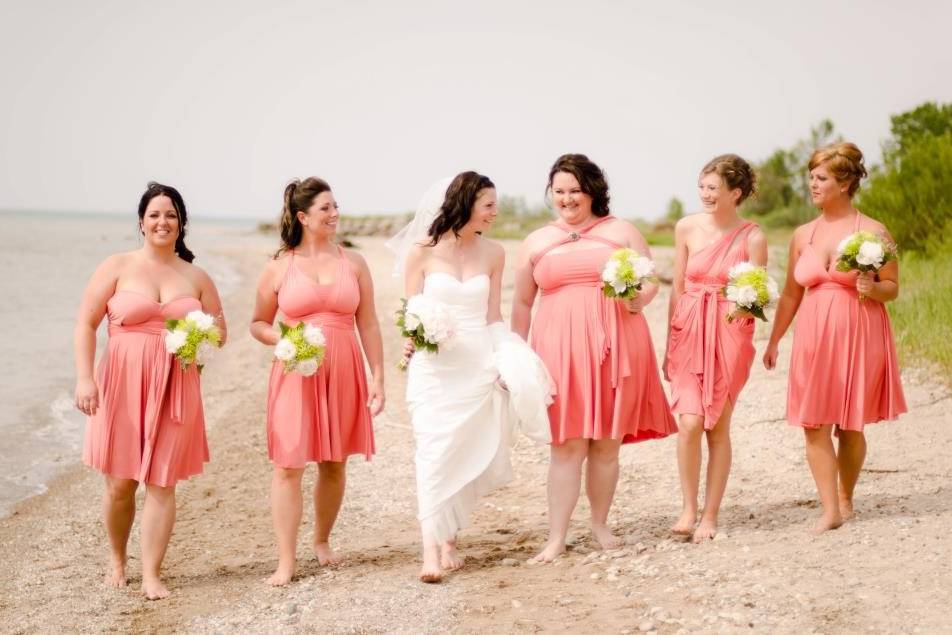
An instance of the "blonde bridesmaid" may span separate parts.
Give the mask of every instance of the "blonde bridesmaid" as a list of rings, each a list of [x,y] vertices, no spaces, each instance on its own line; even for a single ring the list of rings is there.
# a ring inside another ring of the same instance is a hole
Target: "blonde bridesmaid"
[[[347,457],[359,453],[369,460],[374,451],[372,417],[382,411],[384,404],[382,339],[376,314],[370,271],[363,257],[333,242],[340,214],[333,194],[327,182],[313,177],[291,182],[285,190],[281,227],[281,247],[260,276],[251,328],[252,336],[266,345],[275,346],[281,337],[274,325],[278,309],[289,326],[305,322],[321,327],[326,339],[326,356],[317,373],[306,377],[294,372],[285,374],[282,362],[275,360],[271,367],[267,411],[268,453],[274,465],[271,490],[272,517],[278,545],[279,564],[267,583],[277,586],[288,584],[295,572],[297,534],[302,514],[301,480],[307,463],[316,462],[319,474],[314,493],[316,522],[313,543],[314,555],[322,565],[337,565],[341,559],[331,548],[328,540],[342,503],[345,487]],[[369,386],[365,375],[364,354],[373,375]]]
[[[531,328],[531,346],[543,360],[555,382],[558,394],[549,409],[552,441],[547,490],[551,535],[535,561],[549,562],[565,551],[565,542],[571,516],[580,493],[583,464],[586,472],[586,491],[591,507],[591,525],[594,538],[604,550],[620,544],[607,524],[619,473],[620,445],[667,436],[677,430],[662,387],[647,322],[641,312],[657,293],[657,285],[649,284],[632,300],[606,299],[601,289],[601,271],[612,252],[625,246],[650,257],[648,244],[632,224],[610,215],[608,185],[600,168],[583,154],[567,154],[559,157],[550,169],[547,188],[559,219],[531,233],[524,241],[518,259],[512,314],[512,331],[527,339]],[[539,307],[533,319],[532,306],[539,295]]]
[[[201,473],[208,455],[198,370],[193,364],[185,371],[164,349],[165,319],[179,319],[195,309],[214,315],[225,342],[225,325],[218,293],[208,274],[191,263],[195,256],[185,245],[187,211],[180,192],[169,186],[151,182],[139,202],[138,214],[143,246],[138,250],[113,255],[100,264],[84,291],[75,326],[76,407],[89,416],[83,451],[83,462],[105,474],[106,484],[103,512],[111,552],[105,583],[111,587],[127,586],[127,546],[135,514],[135,492],[141,482],[147,488],[141,522],[142,590],[147,599],[166,598],[170,594],[159,575],[175,520],[175,486],[178,481]],[[93,371],[97,326],[108,315],[109,341],[94,376]]]
[[[682,515],[672,528],[673,533],[692,536],[695,543],[716,536],[719,509],[726,487],[732,460],[730,425],[733,408],[748,377],[755,353],[752,341],[754,328],[753,317],[737,310],[722,294],[730,267],[740,262],[749,261],[756,265],[767,265],[767,240],[757,225],[740,217],[736,208],[754,192],[755,175],[747,162],[737,155],[725,154],[714,158],[701,169],[698,186],[703,212],[680,219],[675,228],[675,266],[669,306],[669,329],[664,367],[665,376],[671,383],[672,411],[679,415],[678,462],[683,501]],[[704,505],[699,524],[697,518],[702,436],[707,436],[708,462]],[[730,323],[726,319],[730,311],[739,318]]]
[[[807,458],[824,511],[813,527],[815,534],[838,527],[852,516],[854,492],[866,454],[865,424],[896,418],[906,410],[891,327],[884,303],[895,299],[899,291],[899,269],[897,261],[890,261],[875,275],[836,271],[836,247],[842,239],[860,229],[890,237],[885,227],[853,207],[852,198],[866,174],[861,151],[853,143],[838,143],[816,150],[809,161],[811,199],[821,212],[818,218],[797,228],[791,241],[786,284],[779,303],[763,363],[769,370],[776,366],[779,342],[797,314],[788,384],[787,417],[789,424],[804,429]],[[838,447],[834,447],[832,434],[838,437]]]

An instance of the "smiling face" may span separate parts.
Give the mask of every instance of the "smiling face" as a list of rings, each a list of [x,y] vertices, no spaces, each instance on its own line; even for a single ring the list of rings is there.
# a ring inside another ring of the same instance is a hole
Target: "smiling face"
[[[179,215],[171,199],[164,195],[154,196],[149,202],[139,225],[146,242],[157,247],[165,247],[174,246],[175,242],[178,237],[180,229]]]
[[[553,176],[550,188],[553,206],[562,220],[571,225],[583,224],[593,216],[592,207],[592,197],[584,192],[575,176],[567,172],[557,172]]]
[[[826,164],[823,163],[810,170],[810,189],[811,199],[814,205],[821,209],[837,201],[842,198],[849,199],[848,188],[846,184],[839,183],[828,169]]]
[[[324,191],[314,197],[311,205],[306,212],[302,211],[297,213],[297,217],[306,232],[311,232],[321,236],[328,236],[336,234],[340,214],[338,205],[331,191]]]
[[[472,208],[470,218],[463,229],[471,229],[476,232],[488,232],[498,213],[496,193],[495,188],[484,188],[478,192],[477,196]]]
[[[737,204],[742,192],[738,187],[730,191],[720,175],[713,171],[701,175],[698,184],[698,191],[703,211],[710,214],[721,213],[730,213],[736,210]]]

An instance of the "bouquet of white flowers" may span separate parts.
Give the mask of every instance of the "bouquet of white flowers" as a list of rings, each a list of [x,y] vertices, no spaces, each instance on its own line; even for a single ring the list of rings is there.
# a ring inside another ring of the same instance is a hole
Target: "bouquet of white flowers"
[[[183,370],[187,368],[189,364],[195,363],[200,371],[211,358],[221,343],[221,335],[213,316],[197,310],[188,313],[184,319],[166,319],[166,325],[165,346],[168,353],[175,355],[179,361]]]
[[[293,327],[278,321],[282,337],[275,347],[274,356],[284,364],[284,373],[296,372],[304,376],[310,376],[316,373],[324,358],[326,349],[326,340],[322,330],[316,326],[302,322]]]
[[[728,281],[722,292],[725,297],[741,309],[762,320],[767,321],[764,311],[768,307],[775,303],[779,296],[778,286],[774,280],[769,277],[765,268],[745,261],[736,264],[728,271]],[[727,314],[727,321],[731,322],[737,317],[733,311]]]
[[[847,272],[856,270],[862,273],[878,272],[884,264],[897,257],[896,245],[888,241],[884,237],[865,231],[858,231],[842,239],[837,248],[837,255],[836,270],[842,272]],[[860,295],[860,301],[865,297]]]
[[[616,298],[630,299],[636,296],[645,282],[654,280],[655,263],[649,259],[628,248],[624,248],[616,251],[610,256],[603,269],[601,277],[603,284],[602,288],[605,295],[610,298]]]
[[[403,337],[410,338],[416,348],[436,353],[442,345],[446,350],[451,346],[457,330],[457,323],[455,317],[448,306],[443,303],[421,294],[417,294],[408,299],[402,300],[402,308],[398,311],[396,324],[401,330]],[[409,360],[403,359],[399,365],[401,369],[406,369]]]

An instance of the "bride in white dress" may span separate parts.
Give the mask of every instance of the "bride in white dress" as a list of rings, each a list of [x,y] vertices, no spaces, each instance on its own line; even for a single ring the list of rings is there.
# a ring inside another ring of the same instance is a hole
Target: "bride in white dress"
[[[511,480],[509,448],[512,424],[518,421],[527,435],[545,443],[549,430],[545,407],[551,400],[551,382],[539,358],[502,324],[501,292],[505,255],[502,246],[480,235],[489,229],[497,214],[495,187],[488,177],[465,171],[449,182],[439,182],[424,197],[414,221],[388,244],[398,253],[398,268],[403,265],[406,297],[421,293],[447,305],[456,318],[457,329],[451,346],[443,345],[437,353],[406,351],[413,355],[408,366],[407,397],[415,437],[418,502],[423,544],[423,564],[419,578],[425,582],[440,582],[445,571],[460,569],[464,560],[456,548],[456,532],[465,527],[477,497]],[[511,400],[506,387],[514,391]],[[502,384],[501,376],[512,385]]]

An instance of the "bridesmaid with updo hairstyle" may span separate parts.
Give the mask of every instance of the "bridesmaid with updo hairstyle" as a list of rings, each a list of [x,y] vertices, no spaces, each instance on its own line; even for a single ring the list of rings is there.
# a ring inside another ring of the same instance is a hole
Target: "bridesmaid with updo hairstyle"
[[[137,213],[144,244],[138,250],[111,255],[97,267],[84,291],[75,326],[74,340],[77,380],[74,398],[78,409],[89,416],[83,450],[83,462],[106,475],[103,514],[111,552],[105,582],[109,587],[127,586],[127,546],[136,512],[135,492],[141,483],[145,488],[145,501],[141,519],[142,591],[147,599],[163,599],[171,593],[160,578],[160,569],[170,541],[176,514],[175,490],[178,481],[200,474],[209,458],[198,368],[193,364],[186,369],[165,349],[166,319],[182,319],[191,311],[202,311],[215,317],[224,344],[225,324],[218,292],[208,273],[192,263],[194,255],[185,243],[188,216],[184,200],[174,187],[151,182],[141,197]],[[97,327],[105,317],[108,321],[109,341],[94,375],[93,371]]]
[[[548,563],[563,553],[571,516],[580,494],[582,470],[585,464],[586,492],[590,503],[592,534],[602,549],[612,549],[620,543],[608,526],[608,516],[618,481],[620,445],[668,436],[677,430],[663,390],[647,322],[641,312],[657,293],[657,286],[648,282],[637,296],[629,300],[608,298],[603,294],[601,273],[608,259],[619,248],[629,248],[650,258],[649,247],[640,232],[630,223],[610,215],[608,185],[602,170],[583,154],[567,154],[558,158],[549,171],[547,190],[559,219],[531,233],[524,241],[518,259],[512,314],[512,331],[527,339],[531,328],[530,344],[546,365],[558,389],[549,411],[552,443],[547,487],[550,529],[549,541],[534,560]],[[533,319],[532,307],[539,295],[539,307]]]
[[[675,228],[675,264],[669,307],[669,333],[664,365],[665,376],[671,383],[672,411],[679,415],[678,460],[683,500],[681,517],[672,528],[673,533],[692,536],[694,543],[713,538],[717,532],[719,508],[726,487],[732,460],[730,433],[731,415],[739,394],[747,380],[755,352],[753,344],[754,317],[738,309],[722,295],[731,267],[743,261],[762,267],[767,263],[767,241],[757,225],[740,217],[736,208],[754,192],[755,176],[749,164],[735,153],[714,157],[702,168],[697,184],[703,212],[681,218]],[[707,436],[708,460],[704,507],[697,525],[702,436]],[[731,312],[737,318],[730,323],[726,318]]]
[[[787,277],[763,360],[767,369],[776,367],[779,341],[797,315],[788,381],[787,422],[804,430],[807,458],[824,511],[811,530],[815,533],[837,528],[853,516],[854,491],[866,454],[865,424],[896,418],[907,410],[901,383],[892,331],[885,303],[899,296],[899,265],[895,259],[887,263],[874,275],[836,270],[837,246],[845,238],[860,229],[875,233],[892,242],[885,225],[866,216],[852,205],[852,199],[866,173],[861,152],[854,143],[837,143],[815,150],[809,162],[811,199],[821,212],[816,219],[797,228],[791,241]],[[839,439],[835,448],[832,435]]]
[[[291,326],[304,322],[321,328],[327,343],[324,360],[315,374],[309,376],[285,371],[284,364],[276,358],[271,366],[267,410],[268,453],[274,465],[271,489],[272,518],[280,556],[277,569],[267,582],[278,587],[289,583],[295,573],[297,536],[302,514],[301,479],[308,463],[317,463],[318,478],[314,493],[315,517],[314,554],[321,565],[338,565],[341,559],[331,548],[328,540],[344,498],[347,457],[361,453],[368,461],[374,452],[372,420],[384,407],[384,386],[382,339],[375,309],[373,284],[367,263],[359,253],[344,249],[334,242],[340,215],[337,202],[328,183],[314,177],[291,182],[285,189],[281,226],[281,246],[259,278],[255,307],[250,330],[254,338],[271,347],[282,338],[274,323],[279,309],[284,323]],[[364,364],[365,355],[373,377],[368,387]]]

